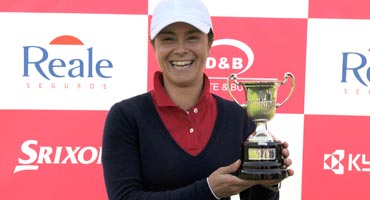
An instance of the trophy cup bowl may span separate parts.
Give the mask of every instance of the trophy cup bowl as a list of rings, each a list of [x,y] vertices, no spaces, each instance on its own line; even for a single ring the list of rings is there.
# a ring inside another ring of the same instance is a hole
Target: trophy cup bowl
[[[283,81],[268,79],[261,79],[253,81],[238,82],[236,74],[230,74],[227,80],[227,88],[230,95],[235,102],[246,109],[247,114],[256,124],[256,129],[243,143],[241,147],[241,159],[243,163],[238,172],[238,176],[243,179],[254,180],[263,180],[282,179],[288,177],[286,166],[284,165],[282,153],[282,143],[276,141],[267,128],[267,122],[271,120],[274,116],[277,108],[283,105],[291,96],[295,86],[295,79],[292,73],[286,72]],[[290,76],[292,84],[289,94],[282,103],[277,103],[277,90],[280,85],[285,85]],[[243,87],[246,99],[246,104],[240,104],[234,96],[231,87],[231,78],[235,84]]]

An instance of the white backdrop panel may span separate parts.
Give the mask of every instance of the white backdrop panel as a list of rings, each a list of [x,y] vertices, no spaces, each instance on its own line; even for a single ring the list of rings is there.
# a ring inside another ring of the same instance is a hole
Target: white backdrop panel
[[[0,13],[0,20],[2,24],[2,36],[0,40],[0,55],[7,55],[0,58],[1,63],[0,88],[3,94],[1,99],[0,109],[51,109],[74,110],[108,110],[113,103],[123,99],[147,91],[147,59],[148,37],[147,29],[148,19],[147,15],[118,15],[96,14],[62,14],[40,13]],[[63,35],[74,36],[82,41],[84,45],[49,45],[52,40]],[[65,63],[65,67],[54,67],[53,71],[58,75],[64,77],[55,77],[51,75],[49,66],[52,59],[61,59],[53,65],[60,65],[62,59]],[[112,68],[102,68],[101,73],[110,78],[103,78],[97,75],[96,65],[101,60],[103,65],[108,66],[108,60],[111,64]],[[67,74],[71,71],[80,76],[72,78]],[[43,59],[46,61],[39,63],[39,71],[34,63]],[[78,59],[82,62],[68,63],[74,59]],[[28,54],[29,64],[23,64]],[[93,77],[87,77],[90,70]],[[43,77],[41,71],[48,77]]]
[[[355,115],[370,116],[370,91],[368,85],[370,85],[370,80],[369,65],[366,61],[370,58],[369,54],[370,32],[370,21],[366,20],[332,19],[309,19],[308,24],[307,54],[305,100],[305,114],[345,115]],[[357,78],[355,73],[358,74]]]
[[[203,0],[207,6],[209,10],[211,16],[217,16],[240,17],[260,17],[283,18],[308,18],[308,0],[283,0],[279,1],[273,0],[262,0],[258,1],[244,0],[230,0],[226,1],[214,0]],[[151,14],[155,6],[160,0],[148,0],[149,5],[148,9],[149,9],[148,13]]]

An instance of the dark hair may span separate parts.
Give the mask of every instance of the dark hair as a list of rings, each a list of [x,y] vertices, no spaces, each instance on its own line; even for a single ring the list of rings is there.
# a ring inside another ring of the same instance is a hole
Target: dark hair
[[[208,38],[209,42],[213,42],[214,38],[214,34],[212,29],[211,28],[208,34]]]
[[[211,28],[208,34],[207,34],[209,42],[212,43],[214,39],[214,34],[212,29]],[[155,39],[151,40],[150,41],[153,47],[154,45],[154,40]]]

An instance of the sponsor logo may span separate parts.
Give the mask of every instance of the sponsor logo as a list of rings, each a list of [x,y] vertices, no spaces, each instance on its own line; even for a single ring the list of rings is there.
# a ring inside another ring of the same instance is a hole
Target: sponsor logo
[[[225,80],[232,72],[239,75],[244,73],[253,66],[254,58],[254,54],[252,49],[248,45],[241,41],[234,39],[220,39],[214,41],[212,45],[211,55],[207,58],[205,67],[205,71],[211,81],[211,88],[212,92],[223,92],[227,91],[227,85]],[[234,91],[243,91],[242,87],[232,83],[230,88]]]
[[[48,47],[36,46],[23,46],[23,72],[22,76],[27,80],[26,84],[26,88],[36,88],[41,89],[45,88],[60,89],[70,89],[74,88],[81,89],[106,89],[107,87],[105,80],[112,78],[112,73],[113,63],[109,59],[99,58],[95,55],[93,47],[86,47],[81,40],[73,36],[68,35],[64,35],[55,38],[50,42]],[[32,82],[30,78],[33,80],[39,80],[36,82]]]
[[[370,65],[368,64],[366,55],[364,53],[356,52],[343,52],[342,55],[342,71],[341,82],[344,83],[349,83],[359,85],[363,87],[350,87],[344,88],[344,94],[353,94],[357,95],[366,94],[370,94],[370,89],[366,87],[368,87],[370,83]]]
[[[342,163],[341,163],[344,158],[344,150],[337,150],[330,154],[324,154],[324,169],[327,170],[331,170],[336,174],[344,174],[344,167]]]
[[[24,155],[18,158],[18,165],[15,166],[13,173],[17,173],[21,171],[34,170],[38,170],[40,166],[47,165],[56,165],[79,164],[85,165],[96,164],[101,164],[101,147],[97,148],[92,146],[78,147],[80,146],[71,147],[73,146],[54,146],[56,147],[48,146],[38,146],[39,141],[35,140],[28,140],[23,142],[21,146],[21,150]]]
[[[366,154],[354,154],[350,153],[346,154],[344,150],[335,150],[333,153],[329,154],[324,154],[324,167],[323,165],[324,170],[329,170],[338,175],[342,175],[346,172],[356,171],[359,172],[370,172],[370,161],[366,161]]]
[[[222,69],[220,70],[227,69],[232,69],[235,73],[240,74],[241,74],[247,71],[252,65],[254,61],[254,54],[251,48],[246,44],[238,40],[232,39],[218,39],[220,40],[215,40],[212,45],[212,48],[219,46],[231,46],[236,48],[242,51],[248,59],[244,59],[241,57],[230,57],[232,58],[225,57],[221,57],[218,59],[214,57],[208,57],[207,60],[205,68],[208,70],[211,69]]]

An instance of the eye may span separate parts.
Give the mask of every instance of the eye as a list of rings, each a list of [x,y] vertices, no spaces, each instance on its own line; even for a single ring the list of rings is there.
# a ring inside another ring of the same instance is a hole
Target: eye
[[[188,37],[187,36],[187,40],[191,42],[195,42],[199,40],[200,38],[200,37],[196,35],[192,35]]]
[[[199,37],[194,35],[187,38],[190,40],[200,39],[199,38]]]
[[[170,37],[166,36],[167,37],[162,37],[160,40],[165,43],[170,43],[176,40],[175,39],[174,37]]]

